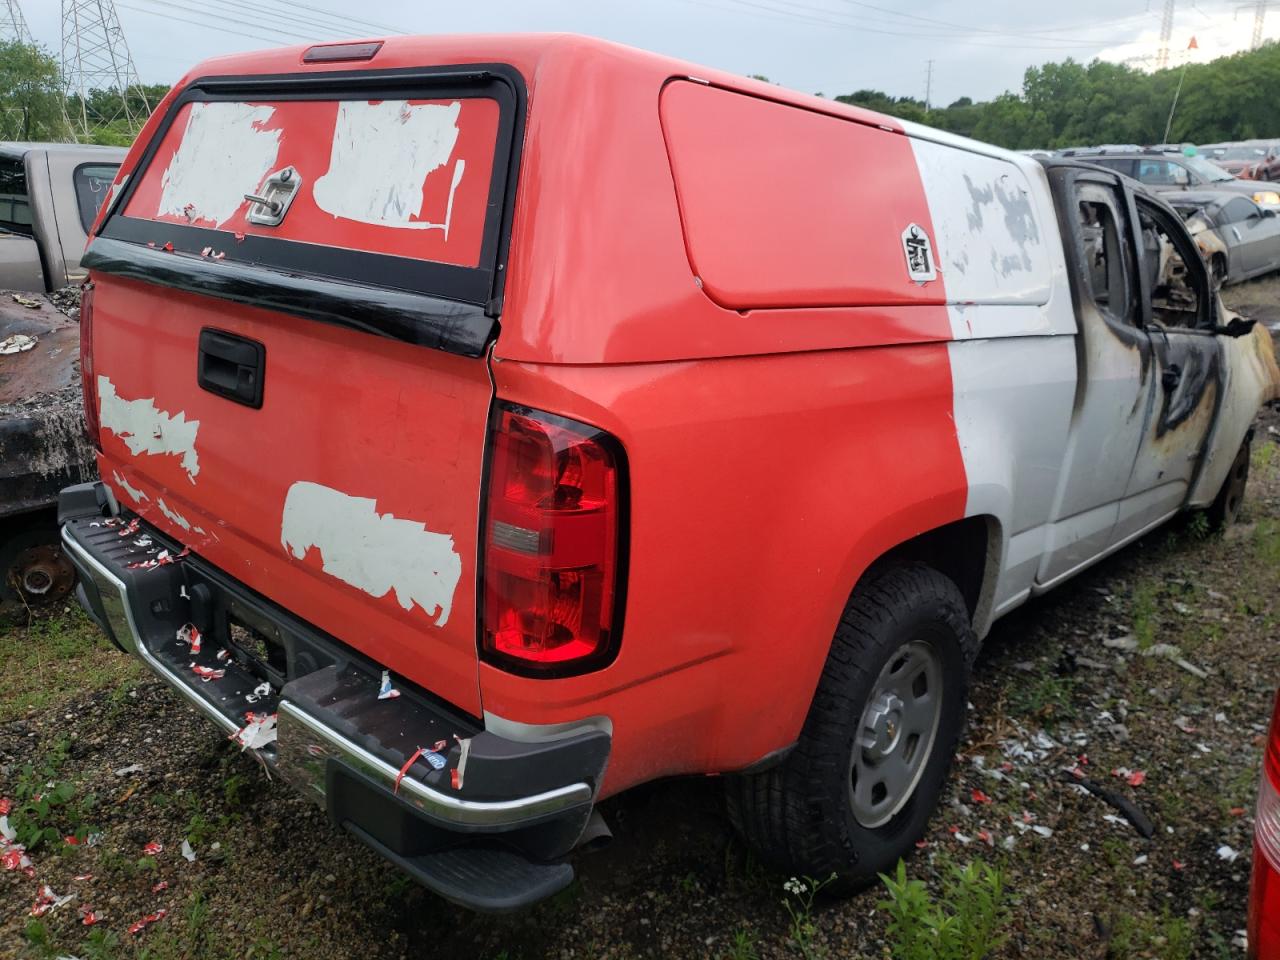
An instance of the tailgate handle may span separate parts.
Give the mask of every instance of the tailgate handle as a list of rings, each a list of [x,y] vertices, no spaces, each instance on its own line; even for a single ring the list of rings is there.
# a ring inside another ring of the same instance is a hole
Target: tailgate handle
[[[262,343],[230,333],[205,327],[200,333],[198,360],[198,383],[201,388],[235,402],[257,409],[261,408],[263,401],[263,386],[265,371],[265,347]]]

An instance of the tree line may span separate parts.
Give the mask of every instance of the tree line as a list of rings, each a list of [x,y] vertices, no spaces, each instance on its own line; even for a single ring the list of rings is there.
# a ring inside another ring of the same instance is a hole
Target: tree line
[[[835,99],[1014,149],[1053,148],[1104,143],[1160,143],[1182,69],[1178,67],[1148,73],[1126,65],[1094,60],[1086,65],[1069,59],[1026,69],[1021,92],[1007,92],[981,103],[964,96],[945,107],[928,109],[923,101],[866,88]],[[1260,49],[1187,66],[1169,140],[1200,143],[1280,136],[1280,110],[1273,99],[1280,90],[1280,43],[1268,43]],[[63,101],[63,86],[57,60],[39,47],[12,42],[0,44],[0,140],[71,140],[67,117],[81,117],[83,107],[76,96]],[[93,142],[128,146],[137,128],[126,121],[119,91],[92,90],[83,105]],[[129,90],[129,114],[143,119],[169,89],[163,83]]]
[[[1106,143],[1150,145],[1161,142],[1183,68],[1179,66],[1150,73],[1125,65],[1096,60],[1086,64],[1071,59],[1026,69],[1020,93],[1008,92],[982,103],[963,96],[946,107],[927,110],[924,101],[867,89],[834,98],[842,102],[855,104],[1013,149],[1058,148]],[[1260,138],[1280,138],[1280,113],[1275,98],[1280,89],[1280,43],[1268,43],[1259,49],[1187,66],[1168,141],[1203,143]]]

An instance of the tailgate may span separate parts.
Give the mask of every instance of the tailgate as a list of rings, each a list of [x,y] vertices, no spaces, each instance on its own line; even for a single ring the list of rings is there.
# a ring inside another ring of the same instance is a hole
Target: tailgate
[[[177,98],[85,255],[93,279],[91,392],[96,386],[104,478],[121,501],[241,582],[410,680],[477,716],[476,589],[478,515],[492,387],[485,354],[496,327],[490,311],[509,209],[520,89],[508,79],[479,69],[465,75],[398,72],[201,81]]]

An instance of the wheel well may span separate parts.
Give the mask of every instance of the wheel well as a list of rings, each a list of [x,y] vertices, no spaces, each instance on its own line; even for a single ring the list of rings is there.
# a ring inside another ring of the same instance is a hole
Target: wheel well
[[[868,569],[868,573],[906,562],[913,561],[923,562],[952,579],[962,592],[971,617],[976,618],[983,595],[988,566],[988,548],[992,540],[994,519],[982,516],[966,518],[926,532],[896,546],[877,559]]]

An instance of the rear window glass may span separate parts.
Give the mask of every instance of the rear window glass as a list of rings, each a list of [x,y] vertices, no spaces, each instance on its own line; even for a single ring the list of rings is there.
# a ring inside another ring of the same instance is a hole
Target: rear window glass
[[[108,196],[118,170],[118,164],[85,164],[77,167],[73,173],[73,182],[80,221],[87,234]]]
[[[0,160],[0,229],[28,235],[32,233],[32,217],[29,200],[24,164],[20,159],[6,158]]]
[[[480,264],[500,117],[499,103],[483,96],[451,99],[197,101],[181,107],[124,208],[126,217],[221,231],[236,239],[219,254],[236,259],[235,240],[258,236],[475,268]],[[261,195],[269,180],[289,166],[298,185],[280,225],[251,223],[249,195]],[[166,236],[161,228],[153,241],[162,245]]]

